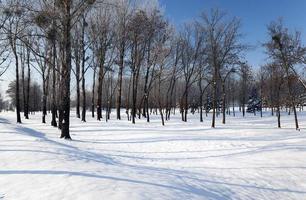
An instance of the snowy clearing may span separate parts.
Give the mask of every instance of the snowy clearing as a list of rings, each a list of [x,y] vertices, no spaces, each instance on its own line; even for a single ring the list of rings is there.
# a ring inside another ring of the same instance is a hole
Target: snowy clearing
[[[71,135],[74,141],[66,141],[59,138],[60,132],[49,125],[49,117],[46,125],[41,124],[41,114],[31,115],[29,120],[23,120],[23,124],[15,125],[15,113],[1,113],[0,118],[0,199],[7,200],[23,199],[28,200],[55,199],[91,200],[110,199],[226,199],[306,199],[306,133],[304,128],[306,124],[306,114],[299,117],[303,129],[299,132],[294,130],[293,116],[282,116],[283,129],[277,129],[276,117],[271,117],[267,112],[263,118],[248,113],[247,118],[237,117],[228,117],[226,125],[222,126],[220,116],[216,129],[210,129],[210,118],[205,118],[204,123],[200,123],[197,115],[189,115],[189,122],[185,123],[181,122],[179,115],[175,116],[162,127],[158,116],[152,116],[152,122],[148,124],[143,120],[138,120],[134,126],[125,119],[120,121],[114,120],[98,122],[88,116],[86,124],[72,116]]]

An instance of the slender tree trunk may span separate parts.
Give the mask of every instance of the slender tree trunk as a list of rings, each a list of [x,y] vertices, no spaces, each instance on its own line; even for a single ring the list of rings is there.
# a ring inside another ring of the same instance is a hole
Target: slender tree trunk
[[[42,75],[43,85],[43,98],[42,105],[43,103],[42,108],[42,123],[46,123],[46,121],[45,117],[47,113],[47,97],[46,84],[46,80],[44,71]]]
[[[260,107],[261,105],[260,113],[261,119],[263,116],[263,111],[262,113],[263,105],[263,88],[262,84],[264,83],[261,83],[261,93],[260,91],[261,98]]]
[[[27,105],[26,100],[27,100],[26,97],[26,93],[25,89],[26,91],[25,78],[25,72],[24,74],[25,68],[24,57],[24,53],[23,51],[21,56],[22,58],[21,66],[22,64],[21,68],[22,66],[22,85],[23,101],[23,106],[24,116],[26,119],[26,103]]]
[[[294,113],[295,124],[296,130],[299,130],[299,127],[297,115],[295,103],[295,100],[292,92],[290,80],[289,76],[288,67],[286,72],[287,76],[287,79],[288,89],[290,97],[290,103]]]
[[[82,46],[82,57],[81,70],[82,80],[81,78],[82,84],[82,100],[83,98],[82,105],[82,119],[80,119],[84,122],[86,122],[86,96],[85,79],[85,65],[86,59],[85,40],[85,27],[86,25],[85,16],[83,16],[82,34],[82,42],[81,40]]]
[[[82,105],[82,121],[85,122],[86,122],[86,94],[85,81],[85,77],[83,74],[82,81],[82,96],[83,100]]]
[[[222,94],[223,92],[222,97],[222,124],[225,124],[226,122],[226,115],[225,111],[226,107],[226,96],[225,85],[225,81],[223,81],[222,88]]]
[[[16,76],[16,88],[15,88],[16,107],[17,123],[21,123],[20,110],[20,95],[19,86],[20,88],[19,83],[19,63],[18,56],[16,48],[16,45],[14,50],[13,50],[15,58]]]
[[[53,55],[52,72],[52,109],[52,115],[51,126],[56,127],[57,127],[56,116],[57,109],[56,106],[56,44],[54,40],[53,43]]]
[[[242,107],[243,117],[245,117],[245,96],[241,97],[243,98],[242,102],[243,100],[242,104]]]
[[[185,105],[184,109],[185,113],[184,111],[184,122],[187,122],[188,106],[188,87],[186,84],[185,93],[185,100],[184,107]]]
[[[150,122],[149,106],[149,102],[147,99],[146,106],[146,110],[145,108],[147,122]],[[148,91],[146,98],[149,99],[150,94]]]
[[[76,101],[76,117],[79,118],[80,118],[80,66],[79,59],[76,59],[76,90],[77,94],[76,98],[77,96]],[[77,54],[79,53],[78,51]]]
[[[96,117],[95,116],[95,85],[96,79],[95,81],[96,71],[96,67],[94,67],[93,74],[93,80],[92,91],[91,104],[91,108],[92,118]]]
[[[136,75],[134,71],[133,73],[132,89],[132,123],[135,124],[136,110],[136,103],[137,95],[136,80]]]
[[[120,59],[119,64],[118,81],[118,92],[117,96],[116,109],[117,119],[120,120],[121,120],[121,113],[120,113],[122,97],[122,80],[124,64],[125,47],[125,43],[126,42],[122,41],[120,49]],[[123,38],[122,40],[124,40]]]
[[[280,99],[279,91],[280,93],[279,89],[281,88],[278,88],[277,95],[277,112],[278,124],[278,128],[281,128],[281,121],[280,120],[281,116],[279,115],[281,115],[280,110],[280,101],[279,97]]]
[[[212,104],[213,110],[212,119],[212,123],[211,127],[214,128],[215,128],[215,121],[216,115],[217,99],[217,75],[218,73],[216,65],[214,68],[213,86],[213,98],[212,102],[213,100]]]
[[[97,96],[98,94],[97,103],[97,120],[99,120],[99,122],[102,118],[102,94],[103,78],[104,74],[103,65],[104,62],[103,62],[101,63],[100,64],[99,70],[98,87],[98,91]]]
[[[30,52],[31,51],[27,50],[27,67],[28,71],[27,80],[27,85],[26,100],[25,113],[25,118],[28,119],[29,119],[29,108],[30,92],[30,84],[31,76],[30,61]]]

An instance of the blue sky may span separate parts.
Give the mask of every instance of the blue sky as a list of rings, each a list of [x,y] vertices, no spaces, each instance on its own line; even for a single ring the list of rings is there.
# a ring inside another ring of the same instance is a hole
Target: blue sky
[[[264,50],[260,44],[268,39],[266,28],[268,24],[272,21],[282,17],[286,26],[293,30],[301,30],[304,41],[306,41],[306,0],[159,0],[160,4],[164,8],[165,14],[169,20],[177,26],[198,17],[202,10],[208,11],[212,8],[219,8],[227,12],[231,16],[235,16],[241,19],[242,25],[241,31],[244,35],[243,41],[257,48],[246,53],[246,58],[252,66],[256,68],[265,63],[265,58]]]

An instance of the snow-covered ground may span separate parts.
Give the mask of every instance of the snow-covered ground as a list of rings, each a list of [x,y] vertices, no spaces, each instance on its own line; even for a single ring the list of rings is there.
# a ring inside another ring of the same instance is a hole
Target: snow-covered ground
[[[59,131],[48,124],[40,124],[41,114],[31,115],[29,120],[23,120],[24,124],[16,125],[14,113],[0,113],[0,199],[7,200],[53,200],[66,200],[137,199],[177,199],[181,200],[190,199],[252,199],[256,200],[273,199],[283,200],[294,199],[306,200],[306,129],[306,114],[300,117],[302,130],[299,132],[294,129],[293,116],[282,115],[283,129],[276,128],[276,117],[272,117],[266,112],[264,118],[248,114],[246,118],[238,117],[228,117],[226,126],[221,125],[221,117],[217,119],[217,129],[210,129],[210,117],[200,124],[197,115],[189,115],[189,122],[185,123],[181,122],[179,114],[174,117],[162,127],[158,116],[152,116],[152,123],[147,123],[142,119],[133,125],[125,119],[121,121],[114,120],[98,122],[88,116],[88,123],[83,123],[72,117],[71,134],[74,141],[66,141],[59,138]]]

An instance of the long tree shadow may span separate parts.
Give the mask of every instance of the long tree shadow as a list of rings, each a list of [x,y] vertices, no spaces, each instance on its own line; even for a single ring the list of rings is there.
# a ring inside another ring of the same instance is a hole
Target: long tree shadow
[[[78,142],[88,143],[99,144],[142,144],[149,143],[170,142],[174,142],[195,141],[221,141],[254,142],[261,141],[259,142],[280,141],[285,141],[293,139],[302,138],[306,138],[306,134],[305,136],[301,136],[300,134],[296,134],[292,135],[272,135],[268,137],[266,136],[255,136],[233,137],[217,136],[201,135],[195,136],[191,135],[183,136],[176,135],[178,136],[168,136],[154,137],[139,139],[112,139],[94,140],[96,141],[90,140],[75,140]]]
[[[63,143],[47,138],[44,134],[33,129],[28,128],[23,126],[17,126],[15,129],[16,133],[37,138],[41,140],[42,141],[50,143],[59,147],[60,152],[64,154],[67,154],[67,156],[75,158],[81,160],[91,161],[98,162],[105,164],[114,164],[116,163],[112,158],[96,153],[88,151],[83,150],[71,145]]]
[[[199,196],[208,197],[215,197],[212,199],[220,199],[220,194],[212,192],[208,190],[203,189],[199,190],[195,190],[194,188],[190,187],[182,187],[164,184],[159,183],[133,179],[123,178],[111,176],[101,175],[82,172],[66,171],[48,170],[0,170],[0,174],[5,175],[22,175],[26,174],[33,175],[62,175],[77,176],[91,178],[101,179],[105,179],[114,181],[125,182],[133,184],[137,184],[142,186],[144,185],[152,187],[156,187],[161,188],[168,189],[180,192],[186,195],[190,195],[191,194]]]
[[[10,124],[9,120],[8,120],[4,118],[1,118],[0,116],[0,124]]]
[[[201,179],[188,177],[183,177],[185,178],[193,180],[203,184],[205,183],[214,186],[211,188],[197,188],[186,183],[186,184],[179,186],[165,184],[140,180],[110,176],[95,174],[88,173],[84,172],[68,171],[50,170],[0,170],[0,174],[5,175],[21,175],[25,174],[34,175],[61,175],[78,176],[91,178],[112,180],[115,181],[132,183],[133,184],[145,185],[178,191],[188,195],[192,194],[197,196],[210,197],[210,199],[232,199],[230,196],[223,194],[215,190],[221,186],[226,186],[227,188],[236,187],[243,189],[255,189],[259,191],[266,191],[280,193],[289,193],[302,194],[306,194],[306,191],[297,190],[293,190],[285,188],[278,188],[266,187],[255,185],[225,182],[221,181],[217,181],[205,179]]]

